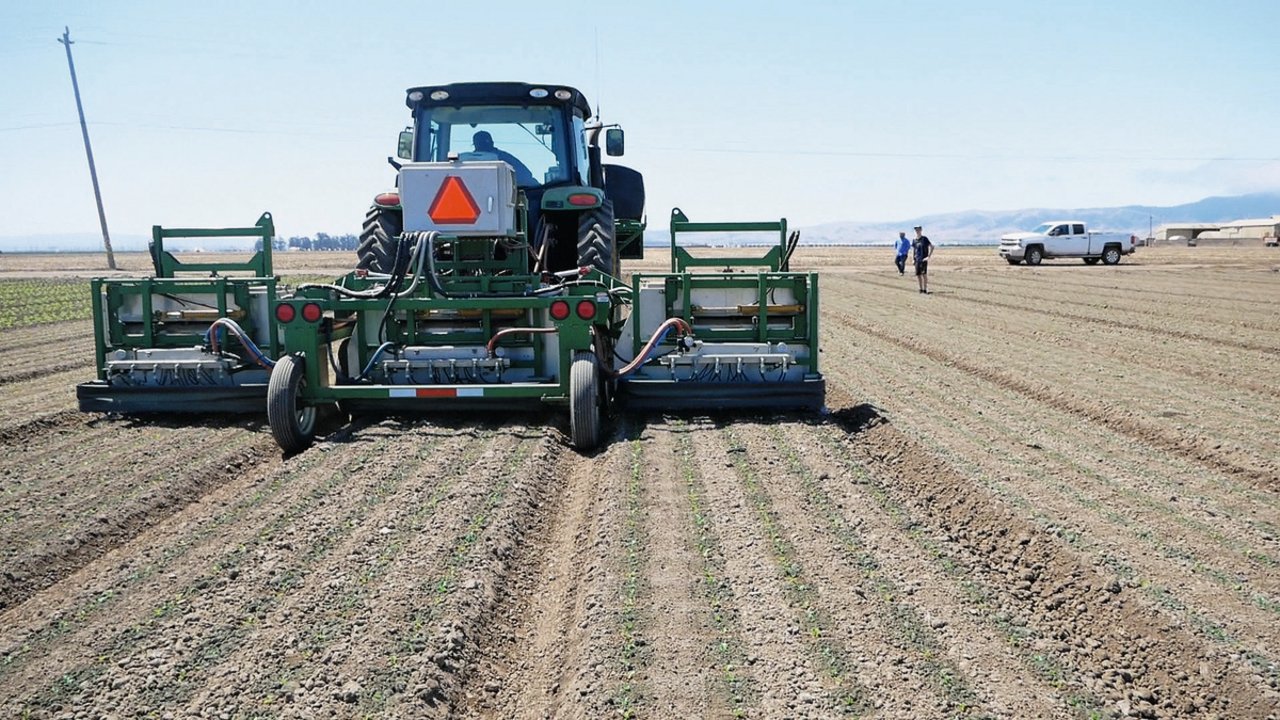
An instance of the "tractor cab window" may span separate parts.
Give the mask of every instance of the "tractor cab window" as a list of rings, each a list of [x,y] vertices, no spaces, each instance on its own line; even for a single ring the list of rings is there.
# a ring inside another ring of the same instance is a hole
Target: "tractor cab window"
[[[445,161],[455,152],[461,161],[503,160],[515,169],[517,186],[532,187],[570,180],[570,169],[575,165],[568,149],[568,132],[559,109],[551,106],[470,106],[466,107],[427,107],[420,110],[419,127],[430,127],[419,148],[419,159],[426,161]]]
[[[589,161],[587,153],[588,147],[585,128],[585,119],[575,114],[573,118],[573,136],[577,139],[576,146],[578,151],[577,166],[579,176],[573,180],[577,183],[583,185],[589,185]]]

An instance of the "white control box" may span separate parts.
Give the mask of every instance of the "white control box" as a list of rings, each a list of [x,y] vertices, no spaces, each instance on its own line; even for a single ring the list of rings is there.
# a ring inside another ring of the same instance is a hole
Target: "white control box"
[[[460,236],[511,237],[515,235],[516,184],[514,168],[500,160],[406,163],[399,172],[399,187],[405,231],[439,231],[446,234]]]

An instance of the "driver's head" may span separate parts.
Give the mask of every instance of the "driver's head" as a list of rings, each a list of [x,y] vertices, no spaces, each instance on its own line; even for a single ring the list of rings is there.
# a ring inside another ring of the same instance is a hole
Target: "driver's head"
[[[494,142],[489,132],[483,130],[476,132],[473,136],[473,142],[474,150],[478,152],[490,152],[494,150]]]

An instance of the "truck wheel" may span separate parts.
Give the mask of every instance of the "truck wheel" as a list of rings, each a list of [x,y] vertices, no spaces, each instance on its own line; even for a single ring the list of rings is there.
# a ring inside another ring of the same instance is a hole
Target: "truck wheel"
[[[278,360],[270,376],[267,392],[267,417],[273,436],[280,447],[288,454],[299,452],[310,446],[314,438],[316,426],[317,407],[299,404],[299,396],[305,384],[305,361],[301,355],[288,355]]]
[[[585,211],[580,215],[578,231],[578,262],[580,266],[586,266],[608,275],[617,275],[615,266],[616,246],[615,227],[612,201],[605,199],[600,207]]]
[[[1113,246],[1109,246],[1104,249],[1102,257],[1102,262],[1107,265],[1115,265],[1119,263],[1121,256],[1120,248]]]
[[[1087,265],[1096,265],[1099,261],[1099,257],[1084,257],[1083,262]]]
[[[600,384],[598,362],[594,353],[581,351],[574,353],[570,373],[570,422],[571,438],[574,448],[580,451],[592,450],[599,443],[601,422],[600,401]]]
[[[1011,257],[1006,257],[1006,262],[1010,265],[1020,265],[1023,260]]]
[[[1038,246],[1032,246],[1025,251],[1025,259],[1028,265],[1036,266],[1040,264],[1043,258],[1043,250]]]
[[[385,274],[391,274],[397,253],[398,238],[402,231],[403,223],[401,211],[373,205],[366,214],[357,250],[357,268]]]

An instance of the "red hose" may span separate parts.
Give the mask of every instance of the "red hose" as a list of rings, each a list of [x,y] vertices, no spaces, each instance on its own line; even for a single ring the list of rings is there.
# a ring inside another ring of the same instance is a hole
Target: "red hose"
[[[492,359],[495,355],[495,347],[498,340],[508,335],[525,333],[534,334],[545,334],[558,332],[556,328],[541,328],[519,327],[513,327],[501,330],[494,334],[490,339],[486,345],[487,356]]]

